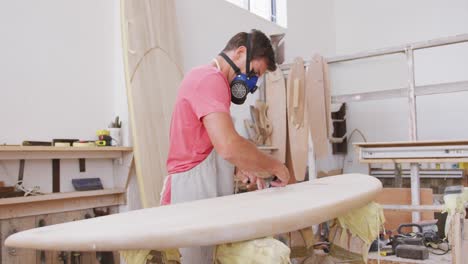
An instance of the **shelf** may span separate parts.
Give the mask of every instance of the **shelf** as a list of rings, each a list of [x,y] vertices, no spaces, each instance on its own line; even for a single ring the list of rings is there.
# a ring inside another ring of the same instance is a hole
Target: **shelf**
[[[102,207],[125,204],[125,189],[106,189],[104,190],[73,192],[59,193],[54,193],[37,196],[6,198],[0,199],[0,220],[5,219],[45,214],[56,213]]]
[[[113,159],[122,158],[124,154],[127,154],[133,151],[133,147],[59,147],[37,146],[0,146],[0,160],[36,159],[78,159],[82,158],[89,159],[106,159],[111,158]]]
[[[396,163],[434,163],[455,162],[468,162],[468,158],[428,158],[406,159],[402,158],[390,159],[362,159],[358,160],[362,163],[375,164]]]
[[[458,179],[463,179],[464,175],[464,169],[446,169],[442,170],[432,169],[420,169],[419,174],[421,179],[427,178],[445,179],[449,178]],[[391,169],[371,169],[370,175],[379,178],[395,178],[395,170]],[[401,178],[411,178],[410,174],[411,174],[410,170],[406,169],[402,171]]]
[[[382,205],[382,208],[385,210],[405,211],[434,211],[438,212],[446,210],[445,209],[444,205],[421,205],[417,206],[413,205]]]
[[[378,142],[359,142],[353,143],[354,146],[359,147],[365,148],[380,147],[387,147],[385,148],[394,147],[404,147],[427,146],[451,146],[468,145],[468,140],[446,140],[438,141],[434,140],[432,141],[400,141]]]

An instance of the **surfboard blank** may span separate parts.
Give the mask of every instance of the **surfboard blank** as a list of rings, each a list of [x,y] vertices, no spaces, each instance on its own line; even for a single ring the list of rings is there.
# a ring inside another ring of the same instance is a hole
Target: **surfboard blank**
[[[273,188],[247,193],[153,208],[139,210],[113,215],[33,229],[14,234],[6,240],[5,246],[48,250],[103,251],[134,249],[156,249],[175,248],[218,244],[252,239],[297,230],[329,220],[365,205],[375,199],[382,187],[381,182],[373,177],[360,174],[347,174],[338,176],[328,177],[278,188]]]
[[[314,149],[315,157],[318,159],[327,157],[328,153],[329,145],[327,127],[328,126],[327,119],[327,115],[329,115],[326,105],[326,101],[323,66],[323,58],[319,55],[315,55],[311,60],[306,75],[306,91],[307,89],[306,98],[309,123],[309,127]]]
[[[122,0],[123,41],[129,110],[134,148],[135,164],[143,207],[151,207],[159,205],[160,195],[164,177],[167,173],[166,162],[169,145],[169,132],[170,122],[179,84],[182,79],[181,58],[179,50],[175,17],[175,9],[173,1],[167,0],[152,1],[148,0]]]
[[[285,163],[286,147],[287,134],[286,133],[287,126],[286,117],[286,93],[285,80],[281,69],[278,67],[275,72],[269,72],[266,76],[266,101],[268,105],[268,115],[272,124],[273,130],[271,138],[272,146],[278,148],[277,150],[272,153],[272,156],[284,163]]]
[[[308,131],[309,131],[307,111],[306,112],[305,89],[305,75],[304,62],[302,58],[296,58],[293,63],[287,80],[287,113],[288,117],[287,121],[288,131],[288,137],[286,157],[286,164],[292,177],[292,180],[303,181],[305,178],[308,154]]]

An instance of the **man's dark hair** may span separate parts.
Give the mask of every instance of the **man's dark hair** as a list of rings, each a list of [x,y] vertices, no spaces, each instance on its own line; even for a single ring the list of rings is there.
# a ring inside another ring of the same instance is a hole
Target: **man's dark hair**
[[[250,33],[251,35],[250,40],[250,60],[263,58],[266,59],[267,65],[267,69],[270,71],[275,71],[277,67],[276,66],[275,57],[273,49],[269,38],[262,32],[258,30],[253,29]],[[226,46],[223,50],[223,52],[227,52],[236,49],[241,46],[246,46],[247,42],[247,37],[248,33],[244,32],[238,33],[229,40]]]

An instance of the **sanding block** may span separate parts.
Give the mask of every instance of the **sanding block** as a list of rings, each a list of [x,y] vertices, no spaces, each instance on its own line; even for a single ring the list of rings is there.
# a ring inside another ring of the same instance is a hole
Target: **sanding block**
[[[83,191],[98,190],[102,190],[103,188],[100,178],[83,178],[81,179],[72,179],[72,184],[76,191]]]
[[[429,255],[429,251],[428,251],[427,247],[420,245],[413,245],[401,244],[403,245],[398,245],[396,248],[396,256],[398,257],[412,259],[423,260],[428,259]]]

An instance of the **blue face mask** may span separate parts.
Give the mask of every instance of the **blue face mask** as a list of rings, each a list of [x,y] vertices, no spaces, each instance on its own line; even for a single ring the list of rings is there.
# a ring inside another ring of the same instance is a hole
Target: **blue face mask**
[[[257,90],[257,86],[258,76],[250,72],[250,35],[248,33],[246,49],[247,47],[246,64],[246,72],[250,74],[241,73],[240,69],[236,66],[232,60],[223,52],[218,55],[223,57],[226,61],[233,69],[236,75],[230,85],[231,91],[231,101],[235,104],[239,105],[244,103],[246,99],[249,92],[253,93]]]

